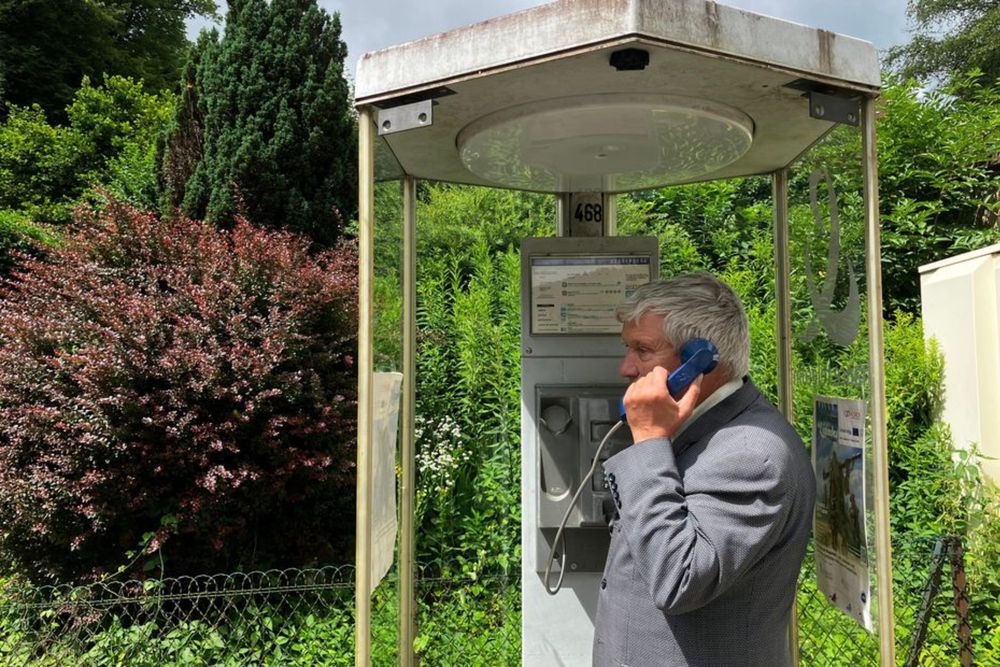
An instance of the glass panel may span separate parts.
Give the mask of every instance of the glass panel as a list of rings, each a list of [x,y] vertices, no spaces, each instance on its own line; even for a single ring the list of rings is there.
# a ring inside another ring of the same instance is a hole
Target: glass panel
[[[802,664],[878,664],[878,643],[861,625],[876,629],[875,553],[870,415],[869,348],[866,316],[865,231],[861,135],[857,128],[839,125],[792,167],[789,178],[789,195],[794,401],[795,426],[812,448],[817,478],[817,506],[813,542],[800,578],[799,611],[799,640]]]
[[[379,437],[379,410],[386,407],[384,396],[374,395],[375,409],[374,447],[392,446],[394,466],[385,467],[385,459],[375,452],[372,461],[373,467],[372,540],[373,558],[376,563],[384,563],[385,548],[392,554],[393,562],[387,574],[372,592],[371,653],[373,665],[399,664],[398,655],[399,581],[397,500],[399,484],[398,436],[394,441]],[[402,371],[402,336],[401,319],[402,297],[401,251],[402,245],[402,194],[400,181],[389,181],[375,184],[373,343],[373,362],[376,375],[374,387],[377,393],[384,386],[382,374]]]
[[[420,182],[417,193],[417,229],[418,239],[416,439],[417,465],[416,501],[418,582],[418,615],[425,643],[422,654],[428,664],[516,664],[520,655],[520,404],[520,276],[519,240],[527,236],[551,235],[555,225],[555,200],[550,196],[495,189]]]
[[[400,180],[375,184],[374,274],[374,371],[400,371],[402,366],[402,331],[401,327],[402,291],[402,191]]]
[[[555,204],[553,197],[500,190],[417,182],[417,303],[415,491],[417,653],[424,661],[454,663],[461,656],[473,664],[510,664],[520,657],[519,533],[520,478],[520,320],[518,243],[521,237],[552,234]],[[394,371],[402,369],[402,193],[399,181],[376,185],[374,349],[375,371]],[[372,664],[397,664],[398,563],[374,592]],[[456,642],[457,632],[469,640]]]

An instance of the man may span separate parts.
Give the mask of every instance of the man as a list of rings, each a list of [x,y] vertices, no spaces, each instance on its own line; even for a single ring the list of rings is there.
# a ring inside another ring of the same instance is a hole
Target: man
[[[619,371],[632,382],[623,399],[635,443],[607,460],[603,469],[617,509],[607,561],[599,593],[593,656],[595,665],[726,667],[733,664],[778,667],[790,664],[787,629],[798,575],[810,532],[815,483],[807,451],[797,433],[746,377],[749,355],[748,323],[742,304],[732,289],[707,273],[695,273],[641,286],[618,311],[626,352]],[[697,379],[677,401],[666,390],[667,375],[680,365],[679,350],[691,338],[708,338],[718,347],[720,358],[717,368]]]

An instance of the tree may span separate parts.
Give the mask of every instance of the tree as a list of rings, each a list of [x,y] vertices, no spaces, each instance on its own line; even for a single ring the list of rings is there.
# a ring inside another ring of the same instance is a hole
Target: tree
[[[1000,210],[996,194],[1000,189],[1000,172],[994,163],[1000,152],[1000,81],[989,85],[978,84],[972,77],[958,76],[941,88],[921,95],[916,83],[891,80],[883,92],[882,117],[879,121],[880,206],[882,214],[882,271],[887,312],[900,308],[919,315],[920,297],[918,266],[1000,241],[1000,229],[988,223]]]
[[[258,224],[308,233],[319,246],[329,247],[337,240],[345,223],[354,215],[356,196],[356,135],[348,85],[342,73],[346,47],[342,40],[339,14],[328,15],[312,0],[242,0],[230,2],[223,39],[204,38],[192,54],[194,85],[178,108],[174,132],[168,137],[160,164],[161,200],[180,204],[183,214],[225,226],[240,212]],[[180,189],[178,176],[187,173],[187,161],[200,153],[197,164]],[[202,137],[200,152],[193,146],[199,127]]]
[[[158,137],[156,151],[156,185],[162,210],[174,210],[182,207],[186,184],[202,158],[203,131],[204,119],[197,92],[196,75],[204,54],[219,40],[216,30],[202,32],[190,52],[182,73],[180,96],[171,125],[167,131]]]
[[[909,44],[890,49],[888,62],[898,68],[904,76],[924,79],[943,76],[952,72],[979,69],[990,82],[1000,77],[1000,4],[996,0],[909,0],[907,13],[915,25],[913,30],[916,34]]]
[[[155,138],[173,112],[172,96],[148,94],[140,82],[110,75],[97,87],[86,76],[66,111],[67,125],[51,125],[38,105],[27,108],[11,106],[8,118],[0,124],[0,210],[19,211],[38,222],[67,223],[72,208],[91,184],[104,186],[138,204],[149,206],[153,203],[152,160]]]
[[[215,0],[105,0],[101,2],[80,2],[76,0],[0,0],[0,99],[21,106],[37,103],[49,117],[59,121],[65,120],[64,111],[85,75],[97,80],[105,73],[141,79],[153,91],[174,88],[188,45],[185,32],[185,19],[194,15],[215,16]]]

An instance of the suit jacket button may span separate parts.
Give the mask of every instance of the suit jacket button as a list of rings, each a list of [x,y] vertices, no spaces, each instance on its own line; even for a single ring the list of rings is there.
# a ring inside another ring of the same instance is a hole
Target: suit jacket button
[[[602,579],[600,586],[602,590],[605,589],[606,589],[607,583],[606,579]]]

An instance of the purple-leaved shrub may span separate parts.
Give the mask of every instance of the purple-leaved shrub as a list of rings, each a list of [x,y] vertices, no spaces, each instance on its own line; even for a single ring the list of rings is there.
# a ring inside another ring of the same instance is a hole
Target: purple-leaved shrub
[[[259,229],[239,219],[229,232],[186,218],[166,220],[112,201],[104,213],[77,212],[78,231],[44,261],[26,260],[0,290],[0,559],[35,581],[94,579],[127,563],[130,550],[142,554],[129,565],[131,575],[161,564],[169,574],[342,562],[353,534],[356,382],[357,257],[351,245],[311,255],[307,238]]]

